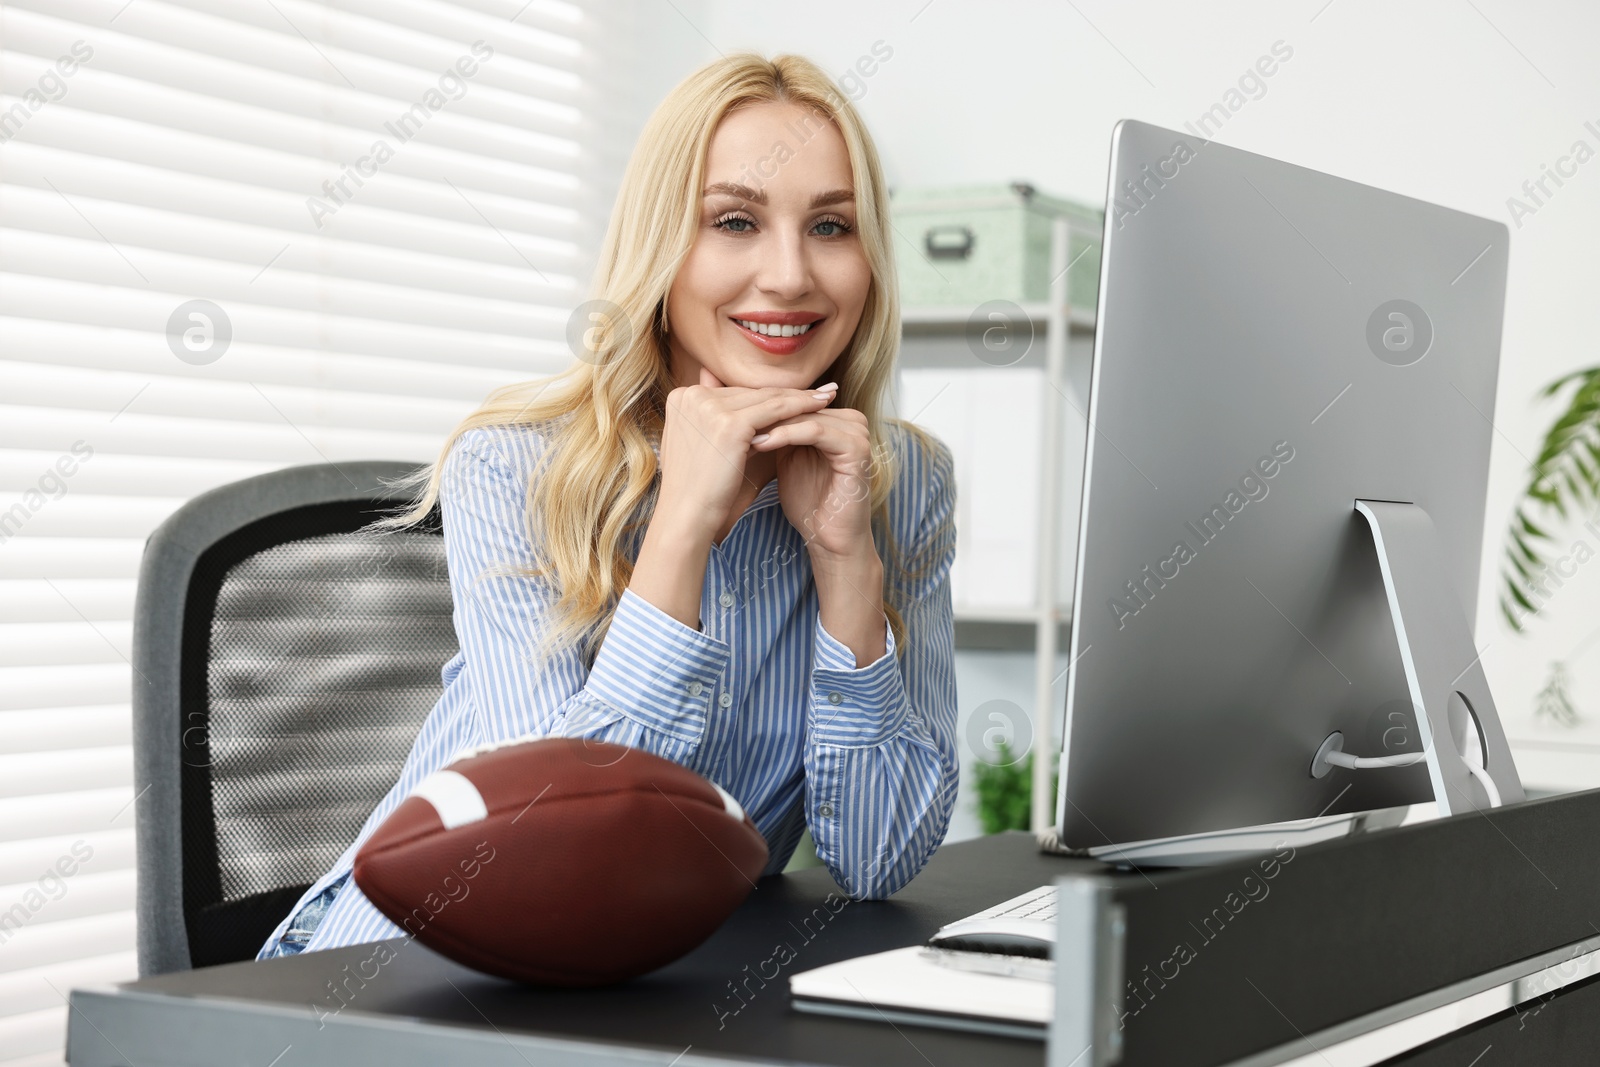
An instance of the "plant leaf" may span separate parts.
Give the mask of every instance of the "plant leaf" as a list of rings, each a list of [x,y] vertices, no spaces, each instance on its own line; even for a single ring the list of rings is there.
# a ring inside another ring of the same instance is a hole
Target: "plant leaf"
[[[1531,581],[1531,575],[1520,558],[1516,553],[1508,552],[1507,556],[1511,563],[1523,580],[1527,581]],[[1513,580],[1507,574],[1507,581]]]
[[[1514,585],[1509,587],[1514,600],[1525,608],[1529,613],[1537,613],[1537,609],[1527,598],[1523,593],[1521,589]]]

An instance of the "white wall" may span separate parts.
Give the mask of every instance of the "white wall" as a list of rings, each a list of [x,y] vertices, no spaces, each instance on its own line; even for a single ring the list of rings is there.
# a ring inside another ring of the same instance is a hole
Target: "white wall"
[[[1595,239],[1600,236],[1600,158],[1587,162],[1532,215],[1513,220],[1506,201],[1581,138],[1600,152],[1600,138],[1583,127],[1589,119],[1600,129],[1600,78],[1591,55],[1600,34],[1600,6],[1570,0],[1383,3],[1367,0],[1196,4],[1156,0],[1136,4],[953,0],[817,0],[802,6],[639,0],[634,13],[655,23],[661,43],[634,72],[646,111],[679,78],[720,51],[798,52],[840,75],[880,40],[893,50],[857,99],[896,186],[1029,180],[1045,191],[1093,203],[1103,202],[1110,128],[1123,116],[1178,127],[1212,107],[1277,40],[1294,49],[1257,98],[1246,100],[1216,136],[1222,142],[1508,223],[1512,244],[1477,630],[1486,671],[1508,729],[1517,745],[1524,780],[1550,786],[1600,785],[1600,637],[1582,644],[1600,624],[1600,565],[1585,567],[1553,597],[1526,637],[1511,633],[1495,608],[1505,524],[1554,407],[1533,403],[1537,388],[1568,370],[1598,362]],[[1567,732],[1532,722],[1532,703],[1552,660],[1570,657],[1575,699],[1592,724]],[[1600,538],[1576,526],[1564,536],[1600,549]],[[995,694],[962,690],[963,712]]]

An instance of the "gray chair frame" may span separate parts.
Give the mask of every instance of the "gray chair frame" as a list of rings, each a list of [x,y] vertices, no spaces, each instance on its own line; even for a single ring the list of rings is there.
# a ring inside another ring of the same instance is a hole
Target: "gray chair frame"
[[[348,505],[352,514],[368,515],[348,529],[357,529],[404,501],[379,479],[393,480],[415,469],[416,464],[391,461],[360,461],[290,467],[225,485],[196,496],[173,513],[147,539],[138,577],[132,646],[134,674],[132,700],[137,842],[137,952],[141,977],[195,967],[184,903],[183,745],[186,673],[193,680],[193,664],[185,663],[184,649],[193,647],[196,620],[190,593],[197,569],[209,550],[249,527],[293,510],[328,505]]]

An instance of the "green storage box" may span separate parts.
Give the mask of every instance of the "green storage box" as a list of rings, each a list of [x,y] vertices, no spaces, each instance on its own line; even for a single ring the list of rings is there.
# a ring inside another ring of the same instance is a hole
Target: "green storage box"
[[[1005,299],[1021,304],[1046,301],[1049,295],[1052,218],[1064,214],[1074,223],[1069,246],[1069,301],[1073,307],[1093,310],[1096,304],[1104,210],[1041,194],[1027,183],[919,189],[893,192],[891,202],[902,307],[972,308],[988,300]]]

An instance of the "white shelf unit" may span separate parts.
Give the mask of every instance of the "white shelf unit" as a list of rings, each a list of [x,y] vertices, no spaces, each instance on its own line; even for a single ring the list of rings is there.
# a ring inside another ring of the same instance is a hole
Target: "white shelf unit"
[[[1044,342],[1044,378],[1047,385],[1041,397],[1034,604],[1030,607],[957,605],[956,623],[1006,623],[1030,626],[1033,630],[1036,672],[1033,720],[1033,767],[1031,825],[1035,830],[1055,824],[1055,797],[1051,789],[1052,765],[1059,746],[1054,729],[1053,692],[1061,624],[1071,622],[1071,606],[1058,601],[1058,574],[1063,550],[1075,556],[1076,544],[1063,546],[1059,518],[1064,504],[1077,507],[1078,497],[1065,502],[1062,457],[1065,431],[1064,416],[1074,388],[1068,377],[1068,339],[1071,334],[1092,335],[1095,327],[1095,308],[1074,306],[1069,289],[1069,249],[1074,229],[1098,246],[1103,234],[1062,216],[1053,220],[1050,268],[1052,280],[1049,301],[1018,304]],[[963,336],[973,308],[920,307],[902,309],[901,368],[929,366],[918,358],[928,347],[917,342],[930,338]],[[1071,400],[1087,419],[1087,395]],[[945,358],[934,365],[952,366],[947,350]]]

